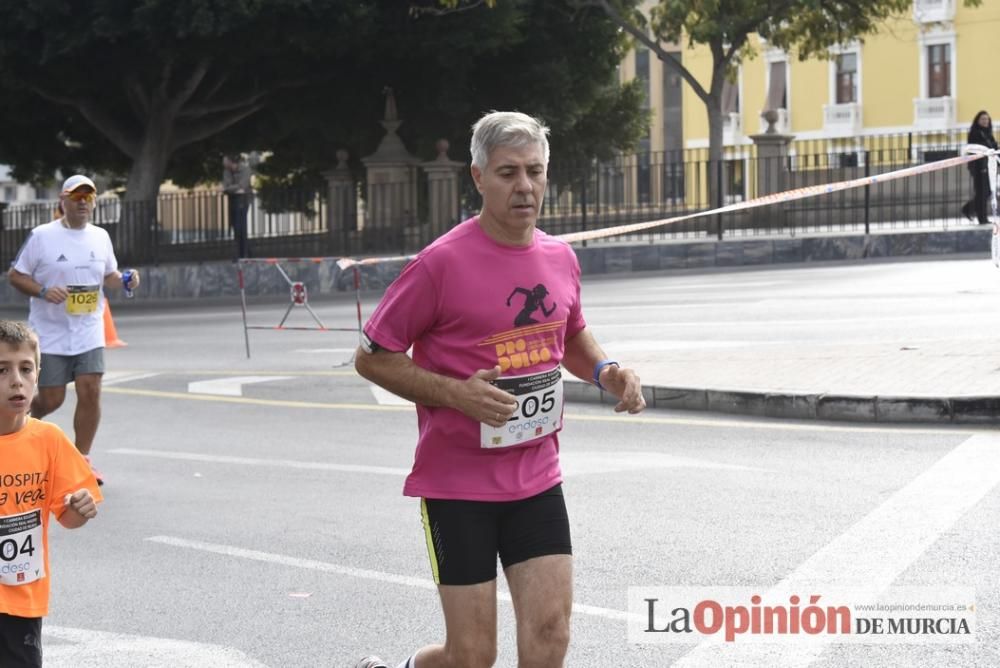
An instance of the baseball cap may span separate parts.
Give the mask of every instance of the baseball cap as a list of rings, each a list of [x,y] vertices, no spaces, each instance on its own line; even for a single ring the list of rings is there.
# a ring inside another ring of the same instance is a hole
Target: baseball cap
[[[62,188],[62,193],[68,193],[73,191],[82,186],[88,186],[96,192],[97,190],[96,186],[90,178],[84,175],[77,174],[70,177],[64,181]]]

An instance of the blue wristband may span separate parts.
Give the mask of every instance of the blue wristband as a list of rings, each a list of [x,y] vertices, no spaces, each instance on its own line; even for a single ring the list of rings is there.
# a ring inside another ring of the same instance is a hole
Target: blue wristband
[[[593,374],[594,383],[603,391],[607,391],[605,387],[600,382],[599,378],[602,370],[609,365],[614,365],[620,368],[620,364],[616,361],[612,360],[603,360],[596,364]]]

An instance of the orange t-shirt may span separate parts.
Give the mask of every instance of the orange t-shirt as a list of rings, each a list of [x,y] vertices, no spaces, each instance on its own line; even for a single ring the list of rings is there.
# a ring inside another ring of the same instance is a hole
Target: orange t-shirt
[[[21,617],[42,617],[47,614],[50,593],[48,532],[50,513],[58,518],[65,510],[64,500],[67,495],[86,487],[98,502],[103,500],[94,476],[88,464],[59,427],[30,417],[23,429],[14,433],[0,436],[0,612]]]

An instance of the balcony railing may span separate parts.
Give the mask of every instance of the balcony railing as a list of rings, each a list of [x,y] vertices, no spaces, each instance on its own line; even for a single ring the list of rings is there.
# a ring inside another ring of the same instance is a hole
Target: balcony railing
[[[914,0],[913,7],[913,15],[916,22],[925,24],[932,23],[939,23],[953,21],[955,13],[955,7],[954,0]]]
[[[861,108],[858,103],[824,104],[824,130],[828,135],[839,136],[852,136],[858,134],[862,128]]]
[[[936,97],[932,98],[914,98],[914,126],[920,129],[946,129],[955,125],[956,120],[956,102],[954,97]]]

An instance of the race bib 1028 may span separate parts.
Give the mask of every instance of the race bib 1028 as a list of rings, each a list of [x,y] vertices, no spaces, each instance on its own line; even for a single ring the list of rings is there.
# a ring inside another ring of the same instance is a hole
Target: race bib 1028
[[[99,286],[95,285],[71,285],[67,286],[68,294],[66,301],[66,310],[71,315],[84,315],[96,312],[99,299]]]

